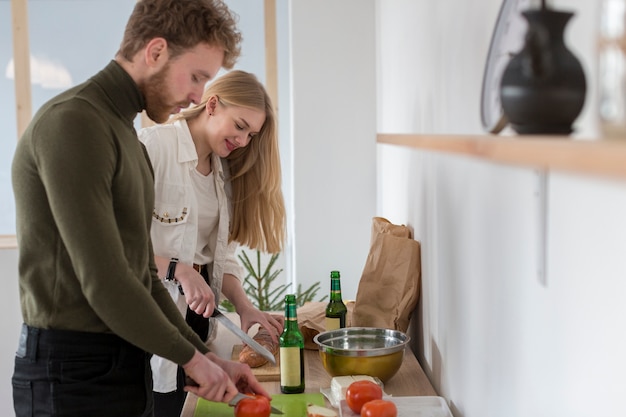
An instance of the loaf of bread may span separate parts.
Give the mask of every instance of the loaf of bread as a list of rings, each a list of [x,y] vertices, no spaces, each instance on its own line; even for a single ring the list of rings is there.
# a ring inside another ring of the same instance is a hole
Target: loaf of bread
[[[239,362],[247,364],[252,368],[256,368],[266,364],[268,360],[248,346],[244,346],[239,355]],[[271,337],[269,332],[264,328],[260,327],[253,339],[269,351],[276,356],[279,350],[279,346],[278,341],[274,342]]]

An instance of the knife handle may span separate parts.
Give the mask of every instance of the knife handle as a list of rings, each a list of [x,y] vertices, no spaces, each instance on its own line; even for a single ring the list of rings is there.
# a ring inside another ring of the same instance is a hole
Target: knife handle
[[[188,386],[192,386],[196,387],[200,385],[194,380],[190,377],[186,375],[185,376],[185,385]]]

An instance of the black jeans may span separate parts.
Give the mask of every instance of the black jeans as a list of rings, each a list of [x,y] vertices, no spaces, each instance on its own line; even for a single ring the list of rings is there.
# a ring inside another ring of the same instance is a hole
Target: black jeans
[[[15,368],[12,381],[14,406],[16,417],[153,417],[152,389],[152,379],[148,353],[112,334],[40,329],[23,325],[15,361]]]

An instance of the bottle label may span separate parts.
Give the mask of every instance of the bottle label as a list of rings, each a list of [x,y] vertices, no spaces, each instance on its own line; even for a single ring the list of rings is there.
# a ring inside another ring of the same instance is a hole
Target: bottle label
[[[325,320],[325,327],[326,331],[335,330],[340,328],[341,326],[341,322],[340,318],[336,318],[326,317]]]
[[[281,386],[297,386],[301,385],[301,349],[298,347],[280,347],[280,368]]]

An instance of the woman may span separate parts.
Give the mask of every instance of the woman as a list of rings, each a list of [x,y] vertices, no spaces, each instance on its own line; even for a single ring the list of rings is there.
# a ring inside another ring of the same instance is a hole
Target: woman
[[[149,127],[140,131],[139,137],[146,147],[153,165],[155,180],[155,205],[151,229],[156,265],[165,285],[187,321],[203,340],[213,340],[215,327],[208,318],[219,303],[221,293],[232,303],[240,316],[242,329],[246,331],[256,323],[265,328],[276,338],[283,326],[281,317],[262,312],[252,305],[241,284],[243,270],[236,260],[235,251],[239,244],[270,253],[278,253],[282,248],[285,236],[285,212],[281,186],[281,177],[276,124],[271,101],[265,89],[253,74],[235,70],[218,78],[209,85],[202,98],[202,102],[176,115],[166,124]],[[183,373],[175,364],[160,357],[152,357],[155,405],[155,417],[180,415],[185,398]]]

